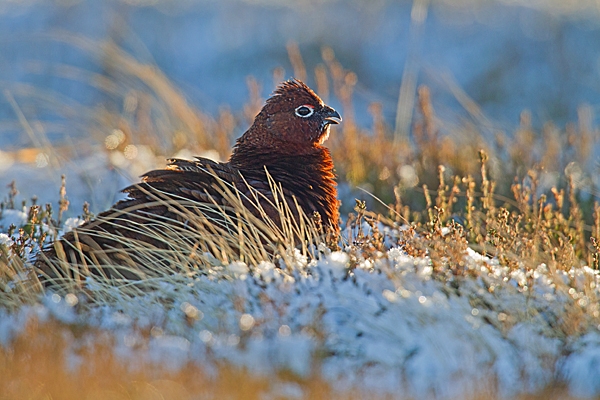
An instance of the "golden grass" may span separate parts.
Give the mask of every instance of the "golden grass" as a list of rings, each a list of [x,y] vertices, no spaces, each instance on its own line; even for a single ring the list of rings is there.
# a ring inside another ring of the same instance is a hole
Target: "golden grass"
[[[120,293],[125,296],[134,296],[150,289],[154,277],[166,281],[170,278],[190,280],[212,268],[225,266],[234,261],[240,261],[248,265],[250,270],[264,260],[292,268],[296,255],[289,249],[297,249],[300,256],[309,259],[318,257],[317,244],[335,240],[320,224],[320,220],[306,216],[294,198],[286,197],[282,188],[267,172],[273,200],[249,187],[250,195],[243,193],[211,171],[205,171],[213,176],[220,186],[216,188],[227,206],[214,200],[212,204],[199,202],[154,191],[147,193],[156,206],[166,206],[176,216],[167,220],[158,220],[151,215],[144,217],[141,213],[138,219],[146,222],[119,224],[120,219],[140,206],[112,212],[95,220],[99,223],[117,227],[120,232],[133,232],[137,237],[130,238],[120,233],[82,228],[75,230],[74,240],[70,242],[57,241],[53,243],[58,258],[50,259],[42,252],[39,257],[45,262],[40,268],[22,259],[25,248],[40,247],[47,238],[40,224],[51,221],[51,215],[30,214],[29,230],[20,229],[21,238],[9,248],[0,248],[0,284],[7,295],[2,301],[4,307],[17,308],[23,304],[34,304],[49,285],[55,293],[72,293],[84,290],[87,277],[93,277],[97,286],[120,287]],[[110,302],[100,292],[94,302]],[[150,243],[160,243],[166,246],[157,247]],[[97,243],[110,243],[104,247]],[[273,210],[277,218],[272,220]]]
[[[208,373],[199,365],[191,363],[172,371],[162,363],[136,363],[135,351],[143,354],[144,348],[132,349],[132,357],[122,358],[114,353],[114,337],[93,329],[70,326],[51,321],[43,322],[32,319],[8,348],[0,347],[0,399],[50,399],[79,400],[166,399],[181,400],[198,398],[221,399],[226,398],[261,399],[274,387],[274,383],[289,382],[302,388],[306,398],[322,399],[335,398],[358,398],[349,393],[343,396],[339,393],[334,394],[328,384],[317,376],[313,376],[303,381],[286,380],[285,376],[262,376],[228,365],[217,366],[217,373]],[[147,340],[150,332],[145,332]]]
[[[277,395],[276,386],[282,384],[291,384],[296,393],[299,388],[304,399],[388,399],[393,397],[367,393],[358,388],[347,388],[343,391],[335,390],[317,372],[306,378],[300,378],[282,371],[271,376],[264,376],[223,363],[217,364],[217,371],[206,372],[202,366],[191,362],[175,370],[169,369],[164,363],[136,362],[136,351],[142,356],[144,344],[140,344],[138,349],[132,348],[129,357],[120,357],[114,353],[114,337],[93,329],[67,325],[53,321],[41,322],[32,318],[8,347],[0,347],[0,399],[123,400],[171,399],[180,400],[201,398],[205,399],[263,399],[266,395],[275,393],[277,398],[286,398],[282,393]],[[559,386],[545,389],[538,393],[517,396],[514,400],[571,399],[567,391]],[[494,399],[494,395],[484,393],[480,395],[469,396],[466,400]],[[401,393],[395,393],[394,399],[410,399]],[[144,332],[145,341],[150,337],[150,332]]]

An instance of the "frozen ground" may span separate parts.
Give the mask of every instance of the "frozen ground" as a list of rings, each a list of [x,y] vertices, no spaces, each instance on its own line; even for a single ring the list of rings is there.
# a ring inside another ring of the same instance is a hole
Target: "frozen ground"
[[[156,288],[133,298],[127,296],[118,288],[101,287],[91,279],[88,283],[92,297],[95,291],[104,299],[97,305],[71,294],[64,297],[49,293],[39,305],[11,313],[0,308],[0,345],[8,346],[30,316],[100,329],[115,337],[114,352],[133,368],[142,367],[146,361],[159,362],[173,369],[182,368],[191,361],[211,371],[219,362],[226,361],[266,376],[274,371],[285,370],[307,379],[318,367],[323,377],[342,390],[355,385],[369,393],[390,394],[404,398],[465,398],[468,394],[495,393],[504,398],[539,391],[551,384],[564,383],[573,396],[587,398],[600,397],[600,326],[589,325],[571,336],[565,333],[570,317],[582,307],[597,321],[600,307],[596,300],[600,295],[600,274],[588,268],[574,268],[568,271],[551,271],[543,264],[530,271],[524,267],[512,270],[469,249],[464,255],[465,276],[450,276],[448,270],[435,272],[429,259],[409,257],[402,248],[391,245],[386,253],[371,259],[353,259],[354,269],[349,272],[350,258],[358,255],[350,249],[332,253],[323,248],[320,260],[309,262],[297,254],[293,265],[262,264],[250,267],[241,263],[218,266],[201,275],[165,279],[151,284]],[[0,245],[9,241],[4,233],[10,223],[23,224],[27,210],[8,210],[0,221]],[[77,351],[89,339],[79,338],[71,343],[69,359],[78,360]],[[72,200],[86,194],[85,185],[73,185]],[[302,388],[291,383],[285,390],[302,395]],[[106,177],[116,173],[105,168]],[[141,331],[152,332],[149,340]],[[28,190],[41,189],[38,183]],[[33,172],[23,168],[23,176]]]
[[[495,392],[506,398],[543,389],[546,385],[564,382],[572,395],[583,398],[600,397],[600,326],[589,325],[568,336],[563,326],[583,307],[597,322],[599,313],[600,277],[597,271],[578,267],[567,271],[550,271],[545,265],[511,270],[468,249],[464,256],[466,276],[453,277],[433,269],[429,259],[409,257],[401,248],[390,245],[388,252],[373,259],[354,259],[355,270],[348,272],[350,258],[357,255],[348,249],[335,253],[324,252],[320,261],[308,262],[300,256],[287,272],[267,262],[251,268],[239,263],[212,268],[207,275],[166,279],[154,284],[160,288],[131,299],[116,288],[102,288],[92,281],[88,284],[106,300],[100,304],[88,304],[82,297],[49,295],[36,307],[27,307],[13,315],[0,309],[0,343],[5,346],[18,334],[29,316],[98,328],[116,337],[114,352],[132,367],[141,366],[147,361],[160,362],[174,369],[184,367],[189,360],[209,370],[223,360],[263,375],[282,368],[300,377],[308,377],[317,365],[324,377],[342,390],[353,384],[369,392],[419,398],[464,398],[468,393]],[[86,173],[69,175],[66,192],[72,204],[70,216],[78,215],[83,199],[90,199],[94,185],[84,184],[90,175],[107,183],[94,189],[110,204],[116,191],[134,178],[119,173],[106,151],[98,151],[77,163],[88,166]],[[12,164],[22,191],[40,196],[38,202],[57,201],[59,184],[46,177],[35,165]],[[0,222],[0,244],[8,242],[5,233],[11,223],[23,224],[28,210],[6,210]],[[121,164],[125,171],[147,170],[155,160],[141,157],[133,164]],[[81,344],[76,338],[68,350],[75,361]],[[153,332],[149,340],[139,332],[143,330]],[[302,387],[291,384],[294,393],[302,393]]]
[[[82,298],[49,294],[39,306],[25,308],[13,315],[0,310],[0,343],[6,346],[20,330],[28,316],[99,328],[116,337],[114,352],[134,368],[148,361],[160,361],[173,369],[182,368],[190,361],[209,369],[224,360],[258,374],[267,374],[283,369],[306,379],[317,365],[323,377],[341,390],[356,385],[368,393],[391,394],[404,398],[465,398],[468,394],[497,393],[504,398],[540,390],[550,383],[565,382],[572,395],[583,398],[600,396],[600,325],[579,336],[567,337],[558,333],[563,313],[574,302],[589,301],[590,291],[598,295],[600,280],[597,272],[586,268],[551,272],[543,265],[530,272],[499,267],[496,261],[469,251],[463,256],[471,276],[444,279],[432,269],[429,259],[408,257],[401,248],[393,247],[378,260],[362,260],[353,271],[348,272],[349,256],[346,252],[325,253],[319,261],[308,262],[298,255],[290,273],[267,262],[253,268],[239,263],[213,268],[207,275],[154,282],[160,288],[132,299],[125,296],[116,288],[102,291],[107,301],[95,306],[80,307]],[[75,339],[70,350],[75,361],[77,357],[75,350],[83,344]],[[144,338],[139,330],[151,330],[151,339]],[[560,289],[565,285],[573,286],[570,293]],[[100,289],[89,281],[92,292]]]

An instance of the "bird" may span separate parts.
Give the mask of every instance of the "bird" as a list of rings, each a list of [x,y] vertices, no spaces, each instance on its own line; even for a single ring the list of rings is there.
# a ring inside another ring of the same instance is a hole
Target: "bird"
[[[184,229],[191,232],[187,239],[202,241],[202,236],[208,231],[218,234],[234,228],[240,222],[239,211],[232,210],[233,203],[241,203],[248,214],[258,220],[270,219],[275,226],[282,227],[280,197],[284,199],[292,217],[298,217],[300,210],[307,216],[317,218],[320,226],[329,233],[339,234],[339,202],[337,195],[335,170],[330,151],[324,144],[330,133],[330,126],[341,123],[342,117],[302,81],[293,78],[279,84],[254,119],[253,124],[237,139],[228,162],[219,162],[200,157],[193,160],[169,159],[165,168],[150,171],[141,176],[141,181],[122,190],[128,196],[96,217],[63,236],[41,252],[35,263],[42,276],[52,281],[70,274],[64,266],[70,264],[82,264],[98,275],[139,279],[148,271],[139,265],[152,262],[143,256],[123,251],[123,242],[134,241],[136,247],[163,249],[169,247],[163,237],[168,236],[170,225],[176,224],[178,230]],[[125,264],[127,268],[120,270],[101,267],[109,264],[114,265]],[[190,219],[186,212],[191,207],[200,217]],[[160,235],[153,235],[152,230],[160,230]],[[278,186],[280,194],[273,190]]]

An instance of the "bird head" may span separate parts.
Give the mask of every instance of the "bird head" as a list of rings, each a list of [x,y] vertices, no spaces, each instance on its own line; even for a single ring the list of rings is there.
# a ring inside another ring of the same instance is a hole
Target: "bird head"
[[[258,131],[263,138],[272,142],[296,146],[301,148],[319,146],[328,138],[330,125],[340,123],[342,119],[339,113],[332,108],[324,104],[322,100],[306,85],[295,78],[284,82],[279,85],[257,116],[252,127],[249,131]]]

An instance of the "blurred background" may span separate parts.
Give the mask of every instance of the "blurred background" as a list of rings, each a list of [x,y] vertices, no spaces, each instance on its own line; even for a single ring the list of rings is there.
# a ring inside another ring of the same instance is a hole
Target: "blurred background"
[[[388,203],[393,197],[393,186],[418,187],[425,182],[436,186],[439,164],[446,165],[445,175],[477,173],[479,147],[489,152],[492,175],[508,184],[530,167],[538,166],[545,186],[564,184],[561,175],[575,174],[589,194],[595,195],[598,164],[596,117],[600,100],[600,3],[590,0],[493,0],[294,0],[122,0],[100,1],[56,0],[0,0],[0,190],[15,179],[24,199],[36,194],[44,201],[56,200],[61,174],[67,174],[67,191],[76,213],[85,199],[96,212],[109,206],[118,196],[118,190],[148,169],[164,165],[164,157],[201,155],[226,160],[231,144],[245,130],[276,82],[293,76],[304,79],[335,108],[341,110],[345,124],[334,132],[330,141],[341,184],[341,196],[353,197],[358,186],[374,192]]]

